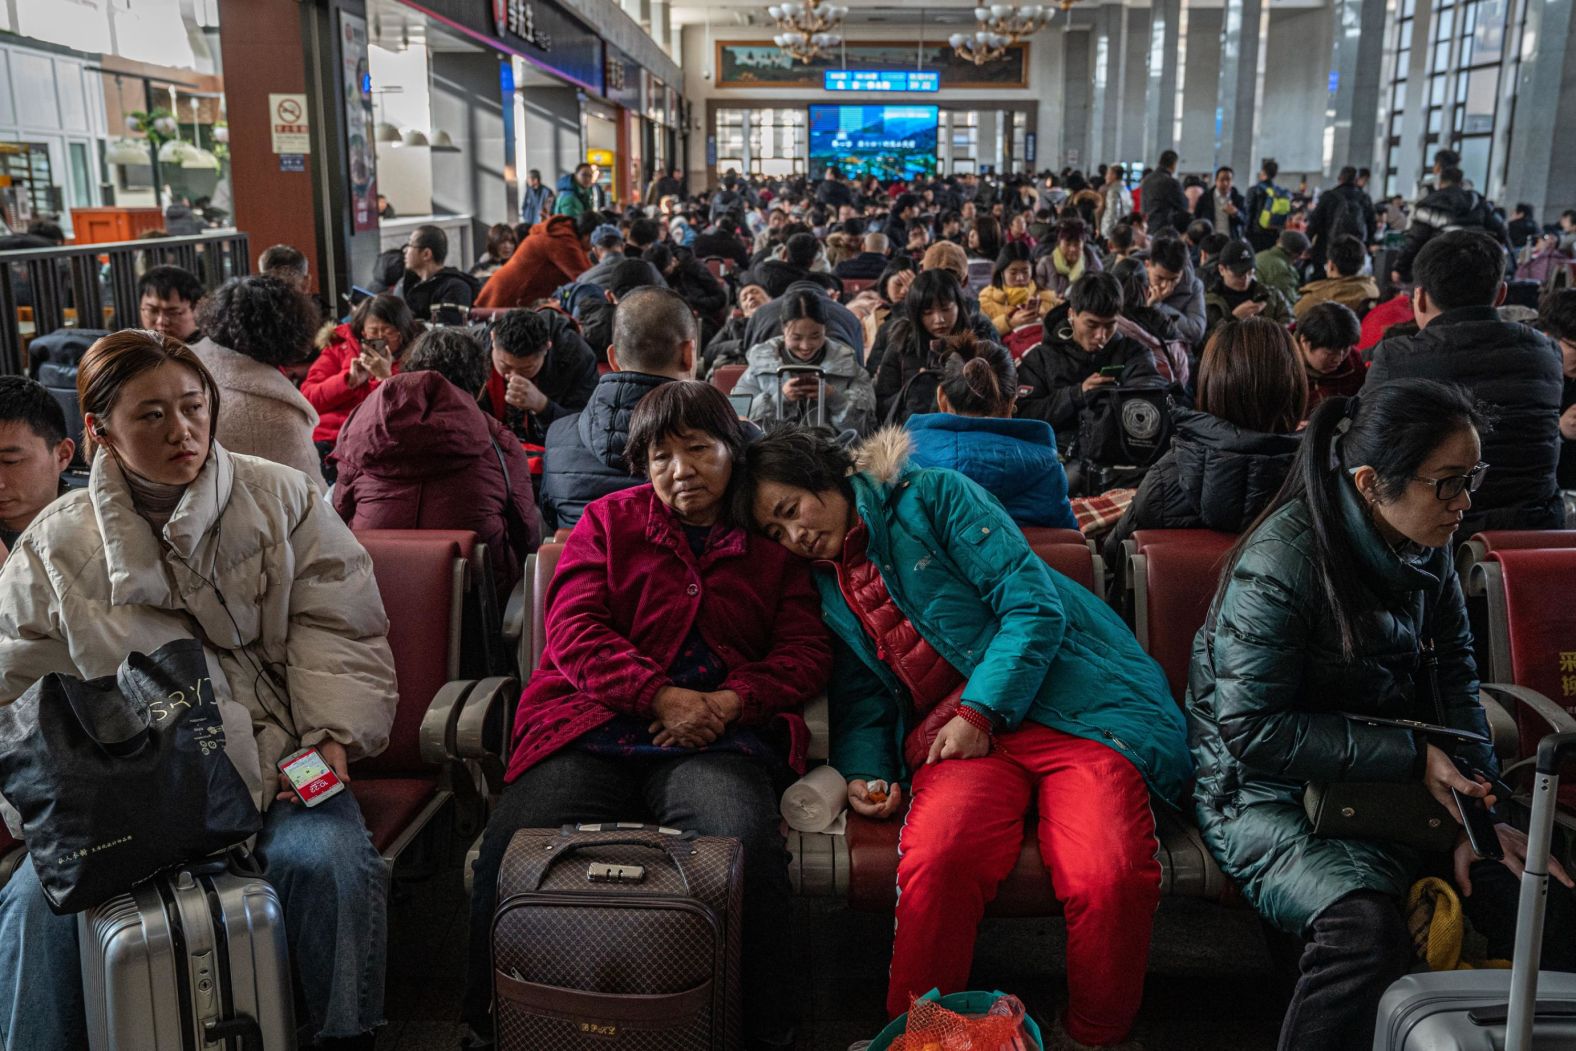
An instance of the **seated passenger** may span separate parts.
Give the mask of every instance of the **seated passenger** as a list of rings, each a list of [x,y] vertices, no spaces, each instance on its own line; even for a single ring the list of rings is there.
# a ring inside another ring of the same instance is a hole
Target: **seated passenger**
[[[653,389],[669,381],[694,379],[696,326],[693,314],[677,294],[665,288],[641,288],[630,293],[617,306],[612,330],[613,340],[607,351],[611,371],[600,376],[584,411],[557,419],[548,430],[542,464],[541,507],[550,529],[574,528],[591,501],[644,483],[631,473],[626,447],[631,415],[636,405]]]
[[[1557,342],[1561,354],[1563,382],[1560,422],[1561,445],[1557,480],[1561,490],[1576,490],[1576,289],[1553,291],[1545,297],[1538,326],[1552,340]]]
[[[1221,253],[1218,278],[1209,285],[1205,298],[1205,309],[1208,328],[1210,332],[1226,320],[1260,316],[1283,325],[1291,321],[1290,307],[1279,293],[1255,280],[1255,255],[1245,242],[1232,242]]]
[[[874,292],[879,301],[861,321],[865,347],[874,348],[878,343],[885,344],[881,332],[894,316],[898,305],[901,304],[918,273],[918,269],[909,257],[900,255],[893,258],[879,276],[870,292]],[[872,356],[867,356],[866,369],[874,375],[876,359]]]
[[[1057,454],[1054,432],[1043,421],[1013,418],[1017,393],[1016,369],[1004,347],[978,340],[971,332],[948,339],[937,396],[938,412],[911,416],[905,424],[913,444],[911,459],[916,467],[958,470],[996,497],[1018,525],[1073,529],[1079,528],[1069,502],[1067,477]]]
[[[548,427],[556,420],[584,408],[599,378],[595,355],[576,329],[572,319],[561,311],[518,309],[496,316],[489,327],[491,367],[485,388],[483,404],[519,440],[530,445],[543,446]]]
[[[875,394],[869,375],[860,364],[852,348],[827,336],[828,315],[823,299],[810,291],[791,292],[782,310],[783,334],[748,350],[745,371],[731,393],[752,396],[748,419],[763,426],[785,423],[813,424],[820,412],[833,432],[852,431],[865,434],[874,426]],[[813,365],[821,370],[819,376],[803,373],[780,375],[780,368]],[[817,405],[824,387],[824,408]]]
[[[289,956],[301,981],[309,1030],[322,1046],[372,1048],[371,1030],[383,1023],[386,872],[351,791],[306,809],[275,768],[280,757],[312,745],[344,781],[349,761],[380,752],[389,739],[397,698],[387,622],[368,555],[300,472],[255,457],[229,453],[213,437],[211,423],[222,411],[218,388],[196,355],[174,338],[128,329],[98,340],[82,358],[78,383],[92,466],[90,486],[59,500],[36,519],[0,572],[0,703],[10,703],[49,672],[89,678],[113,674],[127,656],[195,635],[203,639],[231,758],[265,817],[255,848],[283,902]],[[76,916],[55,916],[28,861],[0,892],[0,1043],[17,1050],[74,1051],[87,1047]]]
[[[386,293],[365,300],[355,308],[348,323],[337,326],[299,389],[321,418],[311,436],[322,458],[332,452],[340,430],[350,414],[381,382],[398,373],[402,356],[424,330],[401,299]]]
[[[472,531],[488,546],[498,597],[506,601],[527,555],[537,549],[541,536],[528,459],[519,444],[476,403],[490,369],[482,347],[461,328],[438,328],[424,334],[404,359],[404,371],[379,387],[342,430],[334,455],[339,475],[333,493],[333,507],[352,529],[439,529]]]
[[[276,277],[253,276],[232,279],[203,300],[198,315],[204,337],[190,345],[216,382],[225,406],[224,416],[216,421],[216,437],[232,452],[258,456],[302,471],[320,494],[328,490],[312,435],[319,422],[319,414],[280,369],[302,361],[310,354],[319,316],[310,300]]]
[[[444,263],[448,255],[448,238],[443,228],[425,223],[412,230],[403,251],[404,273],[397,285],[390,291],[406,302],[412,313],[418,320],[449,324],[463,324],[483,283],[480,279]]]
[[[1064,457],[1072,454],[1081,414],[1092,390],[1152,379],[1159,382],[1152,353],[1141,343],[1116,331],[1124,303],[1121,285],[1110,273],[1087,274],[1070,288],[1067,301],[1045,317],[1043,343],[1027,352],[1019,362],[1019,415],[1046,421],[1055,429],[1058,447]]]
[[[904,822],[887,1012],[895,1017],[933,986],[946,993],[967,989],[977,927],[986,906],[1020,856],[1026,815],[1036,808],[1039,850],[1066,912],[1070,1006],[1060,1026],[1081,1045],[1105,1046],[1123,1040],[1138,1010],[1160,882],[1150,792],[1176,801],[1191,773],[1180,715],[1161,672],[1113,612],[1090,592],[1046,567],[996,500],[959,473],[908,465],[908,435],[889,429],[867,441],[854,464],[841,446],[803,429],[770,434],[748,448],[734,504],[771,538],[815,566],[823,616],[836,638],[831,687],[832,765],[849,779],[848,804],[864,818],[890,819],[903,811],[899,780],[911,778],[914,800]]]
[[[465,1019],[479,1034],[489,1032],[492,971],[489,948],[499,865],[515,830],[576,823],[650,820],[703,834],[738,838],[744,846],[743,907],[744,1014],[750,1050],[792,1048],[795,967],[787,918],[791,893],[777,801],[786,769],[803,770],[804,757],[786,742],[803,740],[797,710],[825,686],[832,659],[807,567],[764,539],[728,523],[725,502],[745,438],[727,398],[708,384],[685,381],[661,384],[640,402],[630,420],[628,459],[652,481],[589,505],[563,552],[548,594],[545,655],[520,699],[507,787],[489,821],[475,867]]]
[[[1495,407],[1496,425],[1484,438],[1484,460],[1496,465],[1461,524],[1462,539],[1484,529],[1559,529],[1564,525],[1564,509],[1557,482],[1560,407],[1563,384],[1560,355],[1546,336],[1527,326],[1501,320],[1495,309],[1505,299],[1503,249],[1480,230],[1455,230],[1432,237],[1418,254],[1413,268],[1416,284],[1412,294],[1419,333],[1389,336],[1375,348],[1363,392],[1400,378],[1415,377],[1460,385],[1474,397]]]
[[[1051,292],[1060,297],[1066,297],[1070,287],[1086,274],[1099,272],[1102,268],[1100,257],[1091,245],[1086,244],[1088,226],[1082,219],[1070,218],[1062,221],[1056,228],[1056,241],[1054,247],[1042,257],[1036,267],[1035,277],[1038,287]]]
[[[1224,324],[1211,335],[1202,358],[1197,389],[1197,409],[1173,409],[1175,432],[1170,449],[1147,471],[1133,501],[1105,541],[1104,555],[1110,567],[1122,564],[1122,543],[1138,529],[1208,529],[1237,534],[1253,522],[1281,488],[1300,443],[1297,429],[1304,418],[1308,387],[1303,366],[1284,327],[1258,317]]]
[[[1021,243],[1008,243],[997,258],[990,285],[980,291],[978,300],[981,313],[989,318],[999,334],[1004,335],[1024,326],[1036,325],[1062,300],[1052,292],[1040,289],[1034,282],[1032,256],[1028,245]]]
[[[1510,958],[1525,836],[1504,823],[1496,825],[1506,861],[1477,860],[1463,834],[1452,855],[1429,856],[1390,841],[1316,837],[1303,805],[1308,782],[1420,782],[1454,815],[1451,789],[1486,797],[1489,785],[1464,777],[1443,750],[1407,729],[1354,722],[1345,712],[1440,723],[1486,735],[1472,641],[1450,544],[1484,471],[1478,435],[1483,421],[1469,397],[1456,387],[1413,379],[1394,381],[1355,398],[1329,398],[1313,415],[1291,474],[1272,506],[1228,558],[1213,614],[1195,639],[1187,707],[1197,778],[1194,807],[1206,844],[1227,875],[1300,960],[1300,975],[1280,1032],[1280,1051],[1343,1051],[1372,1046],[1379,996],[1412,966],[1413,947],[1404,910],[1408,890],[1421,874],[1452,878],[1473,928],[1486,937],[1489,958]],[[1567,875],[1556,868],[1559,885],[1551,882],[1542,967],[1576,969],[1576,916]],[[1484,744],[1463,753],[1474,766],[1492,776],[1498,771],[1493,750]],[[1420,655],[1432,647],[1438,675],[1419,676]]]
[[[996,340],[999,335],[990,321],[974,311],[966,291],[951,270],[938,268],[921,272],[913,281],[902,302],[894,306],[892,316],[880,332],[885,338],[873,348],[867,367],[873,374],[879,421],[900,425],[910,414],[930,412],[934,406],[939,364],[936,348],[938,341],[970,330],[984,340]]]
[[[1299,318],[1294,339],[1305,369],[1309,389],[1308,414],[1328,397],[1349,397],[1360,392],[1366,377],[1367,366],[1357,346],[1361,336],[1361,324],[1353,310],[1339,303],[1326,302],[1312,306]]]
[[[1204,285],[1193,271],[1187,246],[1180,240],[1168,234],[1157,238],[1150,244],[1149,254],[1150,303],[1172,322],[1178,338],[1196,348],[1201,346],[1207,333],[1207,317]]]
[[[59,402],[38,382],[21,376],[0,376],[0,543],[7,551],[15,547],[18,537],[44,508],[68,490],[62,477],[76,451],[75,443],[68,436],[64,412]]]
[[[745,364],[745,358],[749,348],[744,346],[742,342],[749,320],[758,309],[770,300],[763,288],[757,284],[748,284],[739,289],[737,296],[737,305],[732,311],[730,317],[714,337],[706,344],[701,368],[697,371],[704,378],[709,378],[719,366]]]
[[[139,280],[137,291],[141,326],[190,344],[202,337],[195,312],[205,295],[204,285],[193,273],[179,266],[160,265],[149,268]]]
[[[1309,310],[1320,303],[1333,302],[1346,306],[1359,316],[1366,313],[1378,302],[1380,291],[1374,278],[1361,272],[1368,259],[1367,249],[1359,238],[1348,236],[1334,238],[1329,247],[1325,264],[1325,278],[1303,285],[1295,302],[1294,315],[1299,325]]]

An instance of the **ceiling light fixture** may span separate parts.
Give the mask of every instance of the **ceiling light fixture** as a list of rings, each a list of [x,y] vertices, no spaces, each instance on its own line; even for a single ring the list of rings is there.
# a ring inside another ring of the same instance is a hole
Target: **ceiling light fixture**
[[[808,63],[842,42],[842,36],[837,33],[848,13],[848,7],[823,3],[819,0],[789,1],[768,6],[767,12],[780,31],[773,38],[774,43],[797,61]]]

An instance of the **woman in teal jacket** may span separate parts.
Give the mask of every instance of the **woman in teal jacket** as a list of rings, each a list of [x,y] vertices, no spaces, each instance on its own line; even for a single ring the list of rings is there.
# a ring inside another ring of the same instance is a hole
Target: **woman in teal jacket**
[[[1390,840],[1316,837],[1302,803],[1308,782],[1410,782],[1423,784],[1453,814],[1452,787],[1477,798],[1488,794],[1487,782],[1465,778],[1442,749],[1407,728],[1353,722],[1344,713],[1417,720],[1486,734],[1469,629],[1449,543],[1487,466],[1479,462],[1481,417],[1461,388],[1401,379],[1348,399],[1329,399],[1314,412],[1288,481],[1230,558],[1215,609],[1195,640],[1187,701],[1192,751],[1197,765],[1196,810],[1206,845],[1255,909],[1289,946],[1299,974],[1279,1039],[1282,1051],[1347,1051],[1371,1046],[1379,997],[1412,963],[1411,941],[1401,905],[1412,882],[1424,873],[1453,874],[1469,920],[1488,941],[1489,957],[1510,956],[1525,836],[1502,823],[1497,828],[1506,863],[1477,859],[1463,837],[1453,855],[1430,858]],[[1566,970],[1576,964],[1571,897],[1565,886],[1551,885],[1543,967]],[[1462,753],[1474,769],[1495,776],[1495,755],[1483,744]],[[1437,707],[1422,662],[1429,643],[1437,664]]]
[[[1039,847],[1067,916],[1070,1005],[1064,1022],[1066,1046],[1113,1046],[1127,1036],[1139,1004],[1160,877],[1149,793],[1176,801],[1191,774],[1180,717],[1159,667],[1144,655],[1122,622],[1089,592],[1044,566],[997,500],[958,472],[908,466],[909,437],[889,429],[863,445],[856,465],[840,447],[808,431],[778,431],[749,447],[736,483],[736,506],[768,536],[816,564],[823,616],[833,631],[835,655],[831,688],[832,764],[849,779],[849,806],[866,817],[889,818],[901,810],[900,780],[910,779],[913,795],[901,839],[896,932],[887,1008],[895,1017],[932,986],[950,992],[966,988],[978,920],[1020,853],[1025,815],[1037,803]]]

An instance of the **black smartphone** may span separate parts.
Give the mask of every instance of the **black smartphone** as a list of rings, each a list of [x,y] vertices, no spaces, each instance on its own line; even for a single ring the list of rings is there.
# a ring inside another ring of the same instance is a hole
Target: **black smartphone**
[[[1495,819],[1482,798],[1465,795],[1452,788],[1454,802],[1473,851],[1480,858],[1491,860],[1502,860],[1503,852],[1495,827]],[[1471,780],[1476,780],[1480,773],[1459,757],[1452,757],[1455,764],[1463,776]]]
[[[1104,377],[1116,378],[1120,378],[1125,371],[1126,366],[1118,364],[1103,367],[1099,370],[1099,374]]]

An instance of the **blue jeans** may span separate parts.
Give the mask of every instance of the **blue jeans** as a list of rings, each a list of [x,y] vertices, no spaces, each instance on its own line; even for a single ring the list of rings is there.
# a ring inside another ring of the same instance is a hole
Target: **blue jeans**
[[[356,1036],[382,1025],[387,926],[386,911],[387,874],[349,790],[312,809],[277,801],[266,814],[256,851],[283,904],[290,959],[302,986],[311,1029],[319,1038]],[[20,1051],[79,1051],[87,1046],[76,916],[58,916],[50,911],[30,861],[26,861],[0,893],[0,1047]]]
[[[501,861],[512,835],[520,828],[555,828],[568,823],[649,820],[674,828],[739,839],[743,846],[743,987],[746,1036],[779,1039],[793,1027],[798,980],[791,954],[791,891],[776,792],[767,762],[735,753],[699,753],[671,758],[612,758],[570,748],[542,760],[506,789],[488,823],[475,867],[464,1018],[478,1033],[491,1033],[490,1005],[492,996],[491,930]]]

